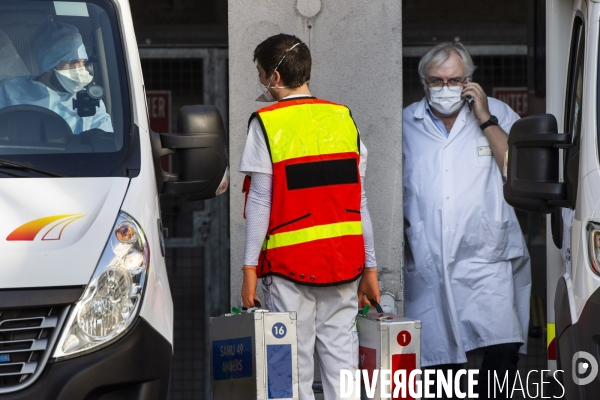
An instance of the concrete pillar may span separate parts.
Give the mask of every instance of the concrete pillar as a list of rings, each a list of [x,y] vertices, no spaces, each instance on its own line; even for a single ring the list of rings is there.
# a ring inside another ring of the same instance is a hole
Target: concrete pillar
[[[249,115],[264,104],[253,101],[258,96],[257,71],[252,59],[252,53],[257,44],[273,34],[287,33],[296,35],[310,47],[313,61],[310,85],[311,91],[315,96],[347,105],[351,109],[369,153],[366,180],[366,189],[370,212],[374,223],[376,252],[383,292],[387,292],[396,298],[390,304],[402,314],[403,258],[402,167],[402,67],[401,2],[397,0],[229,0],[229,98],[230,110],[231,216],[231,305],[239,305],[242,275],[245,222],[242,217],[243,197],[241,191],[243,176],[237,172],[246,136]]]

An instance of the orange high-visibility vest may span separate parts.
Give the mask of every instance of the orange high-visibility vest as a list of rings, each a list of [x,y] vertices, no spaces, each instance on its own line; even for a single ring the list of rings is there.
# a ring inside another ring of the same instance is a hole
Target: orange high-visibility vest
[[[258,276],[275,275],[303,284],[319,286],[334,285],[355,281],[363,272],[365,261],[365,252],[360,211],[361,187],[358,164],[360,159],[359,134],[349,109],[345,106],[314,98],[301,98],[280,101],[253,114],[260,122],[273,163],[273,195],[269,226],[259,261]]]

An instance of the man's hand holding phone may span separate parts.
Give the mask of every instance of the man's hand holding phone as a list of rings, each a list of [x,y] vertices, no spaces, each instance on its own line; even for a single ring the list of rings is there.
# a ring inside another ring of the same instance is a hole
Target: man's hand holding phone
[[[469,107],[474,113],[474,115],[480,124],[482,124],[490,119],[491,115],[488,106],[487,96],[486,94],[480,85],[474,82],[469,81],[464,84],[462,92],[462,96],[466,98],[469,103]],[[471,99],[469,102],[469,97]]]

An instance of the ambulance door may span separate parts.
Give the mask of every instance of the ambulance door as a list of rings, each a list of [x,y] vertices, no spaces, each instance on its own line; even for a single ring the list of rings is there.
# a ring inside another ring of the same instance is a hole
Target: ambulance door
[[[588,20],[588,27],[582,13],[575,15],[568,65],[563,119],[564,133],[572,136],[571,145],[563,151],[563,164],[562,177],[567,189],[567,204],[561,211],[563,234],[562,252],[564,263],[564,275],[559,279],[554,303],[556,322],[556,344],[558,368],[564,371],[562,380],[565,390],[565,398],[582,399],[596,398],[600,385],[597,379],[586,383],[586,378],[591,375],[591,370],[586,371],[580,367],[597,363],[598,354],[597,335],[600,331],[597,322],[593,322],[589,314],[595,311],[585,304],[595,290],[590,275],[595,275],[590,267],[590,261],[588,256],[589,232],[586,226],[590,224],[595,205],[589,198],[592,192],[589,188],[591,176],[587,160],[591,152],[596,157],[594,110],[596,87],[596,57],[598,44],[597,25]],[[593,359],[581,358],[582,350]],[[591,35],[591,31],[596,31],[596,36]]]
[[[563,151],[563,160],[562,177],[567,187],[567,199],[569,206],[556,210],[554,217],[562,221],[562,258],[564,263],[563,276],[559,279],[555,294],[556,342],[557,366],[559,370],[563,370],[563,382],[566,392],[580,398],[577,387],[570,378],[571,370],[570,362],[572,354],[576,352],[576,345],[572,329],[566,332],[572,325],[572,317],[571,312],[573,301],[571,274],[571,261],[573,233],[577,236],[577,231],[573,232],[574,214],[577,197],[581,135],[581,120],[583,101],[583,82],[585,51],[585,27],[582,15],[576,15],[574,19],[569,56],[563,119],[564,123],[563,133],[572,135],[572,146],[568,149]]]

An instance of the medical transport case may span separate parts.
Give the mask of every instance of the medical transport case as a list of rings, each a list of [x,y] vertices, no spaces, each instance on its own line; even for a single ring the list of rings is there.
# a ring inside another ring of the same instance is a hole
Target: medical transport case
[[[258,309],[253,312],[210,318],[211,387],[213,400],[258,400],[299,399],[298,387],[297,340],[296,312],[270,312],[266,310]]]
[[[400,369],[405,369],[407,381],[411,371],[420,368],[420,341],[421,321],[386,313],[377,305],[378,310],[371,310],[364,316],[357,318],[357,330],[359,338],[359,369],[368,371],[369,379],[373,380],[373,370],[379,370],[376,389],[373,397],[367,397],[363,381],[361,387],[361,399],[380,400],[381,370],[390,370],[391,374],[385,378],[392,381],[390,394],[394,393],[393,374]],[[398,396],[391,399],[413,399],[408,392],[408,385],[406,397]]]

